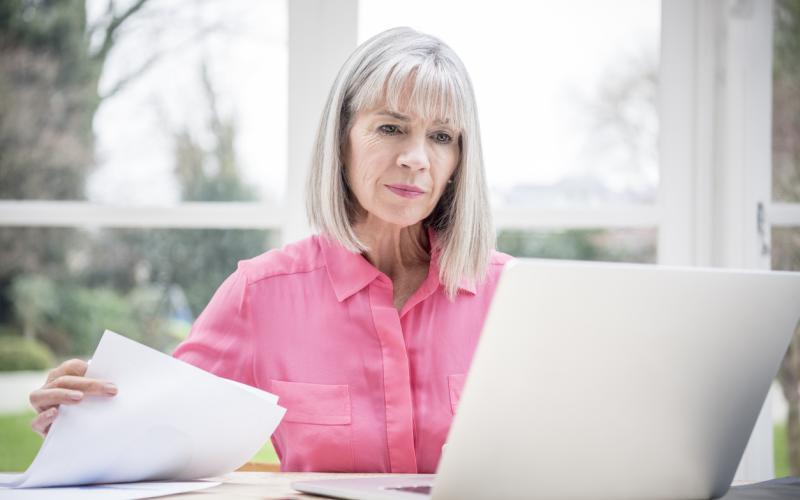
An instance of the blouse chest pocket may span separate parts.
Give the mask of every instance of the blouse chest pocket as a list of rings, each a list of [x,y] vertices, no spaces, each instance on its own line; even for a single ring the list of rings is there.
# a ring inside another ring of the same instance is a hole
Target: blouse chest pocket
[[[455,415],[457,407],[459,403],[465,382],[466,378],[466,374],[453,374],[448,376],[448,384],[450,404],[452,413]]]
[[[348,385],[338,385],[318,384],[272,380],[271,389],[279,398],[279,404],[287,410],[283,420],[277,431],[275,436],[281,450],[282,469],[292,471],[334,471],[338,472],[351,471],[353,467],[353,459],[351,421],[351,403]]]

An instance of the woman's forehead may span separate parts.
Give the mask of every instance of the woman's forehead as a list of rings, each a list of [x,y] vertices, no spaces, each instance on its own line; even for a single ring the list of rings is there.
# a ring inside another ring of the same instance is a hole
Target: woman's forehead
[[[381,103],[380,105],[371,109],[365,110],[360,114],[365,116],[394,119],[395,120],[406,123],[421,122],[430,123],[435,125],[453,127],[452,121],[446,117],[439,116],[435,116],[429,113],[411,108],[392,109],[387,103]]]

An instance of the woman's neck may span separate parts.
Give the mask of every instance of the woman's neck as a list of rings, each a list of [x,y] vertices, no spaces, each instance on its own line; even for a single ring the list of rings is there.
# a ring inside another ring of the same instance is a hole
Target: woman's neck
[[[359,239],[370,249],[364,253],[365,258],[394,282],[423,267],[427,268],[430,258],[430,243],[427,232],[421,223],[406,227],[402,227],[384,222],[368,215],[364,220],[354,225],[354,230]]]

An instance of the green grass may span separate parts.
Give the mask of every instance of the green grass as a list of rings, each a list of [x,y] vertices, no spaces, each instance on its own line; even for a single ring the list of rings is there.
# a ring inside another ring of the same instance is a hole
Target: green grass
[[[786,423],[780,423],[775,425],[774,426],[773,436],[774,442],[774,456],[775,476],[780,477],[789,476],[791,472],[790,469]]]
[[[271,442],[268,441],[262,449],[250,460],[256,462],[275,463],[279,463],[279,460]]]
[[[0,471],[5,472],[24,471],[33,460],[42,442],[42,438],[29,427],[35,413],[31,411],[20,414],[0,415],[0,452]]]
[[[30,464],[40,448],[42,440],[30,427],[30,423],[35,414],[31,411],[19,414],[0,415],[0,472],[11,472],[24,471]],[[277,463],[278,459],[270,441],[250,460],[260,462]]]

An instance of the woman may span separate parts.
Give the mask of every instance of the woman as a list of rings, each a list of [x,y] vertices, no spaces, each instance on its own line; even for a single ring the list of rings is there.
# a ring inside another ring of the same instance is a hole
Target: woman
[[[272,437],[284,471],[357,471],[410,473],[435,471],[501,268],[510,257],[493,251],[494,243],[473,91],[466,70],[452,50],[436,38],[401,27],[380,34],[358,47],[339,72],[322,115],[308,187],[308,215],[320,234],[240,263],[237,270],[223,283],[173,356],[209,371],[277,394],[288,413]],[[116,387],[109,382],[83,378],[87,363],[73,359],[52,370],[45,385],[30,395],[38,414],[31,426],[44,434],[57,414],[57,405],[78,403],[84,395],[115,395]]]

